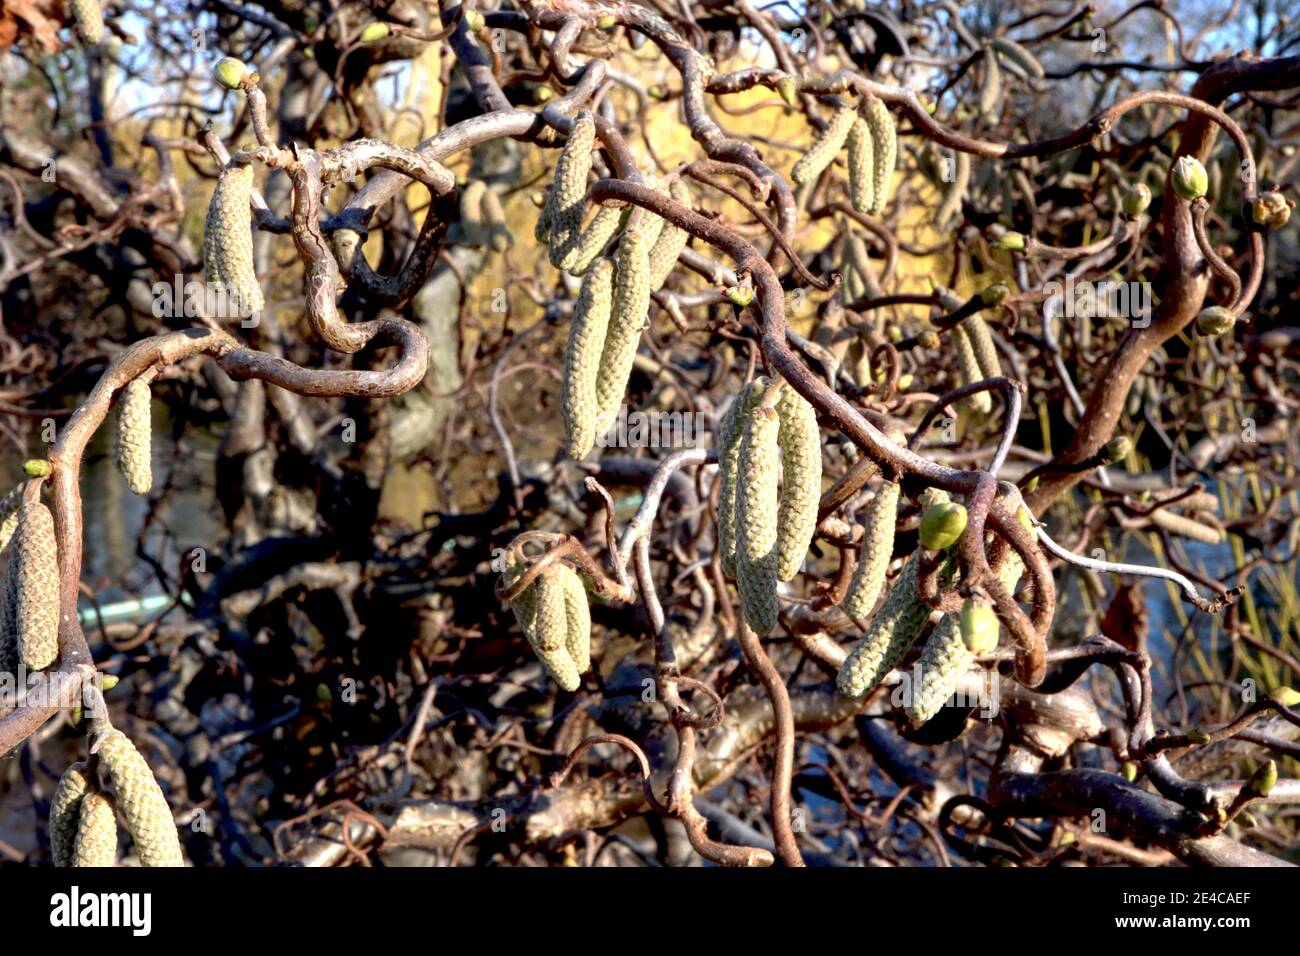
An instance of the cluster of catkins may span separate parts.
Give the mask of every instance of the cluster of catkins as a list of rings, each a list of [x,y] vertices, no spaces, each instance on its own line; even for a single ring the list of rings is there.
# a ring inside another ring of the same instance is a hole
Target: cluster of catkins
[[[584,457],[615,420],[624,397],[653,292],[661,288],[688,240],[686,232],[639,208],[626,215],[623,210],[606,206],[597,209],[584,229],[586,197],[595,139],[595,122],[589,111],[580,111],[575,117],[537,224],[536,237],[547,244],[551,264],[583,279],[574,309],[565,358],[562,397],[566,455],[576,460]],[[679,203],[689,205],[691,194],[679,178],[668,186],[670,196]],[[621,227],[623,231],[612,257],[601,255]]]
[[[511,607],[522,630],[547,672],[564,690],[572,692],[578,688],[582,674],[590,668],[591,620],[586,588],[577,572],[567,564],[557,562],[544,568],[531,583],[512,600]],[[512,558],[503,574],[508,585],[517,582],[526,570],[524,562]]]
[[[864,631],[842,664],[836,681],[840,692],[858,699],[878,685],[918,639],[931,617],[932,610],[919,591],[919,573],[927,552],[943,553],[955,546],[967,524],[966,509],[937,488],[922,494],[921,548],[907,559],[879,608],[872,613],[883,590],[892,556],[900,496],[900,484],[886,479],[866,508],[860,558],[840,607],[852,618],[867,622]],[[996,616],[989,604],[970,596],[957,613],[943,613],[931,631],[915,669],[907,715],[916,726],[929,721],[949,699],[978,655],[989,653],[997,646],[999,626]],[[1003,587],[1012,592],[1024,571],[1023,562],[1010,550],[995,573]],[[945,588],[956,584],[956,561],[947,556],[939,567],[940,583]],[[1022,508],[1019,518],[1024,522],[1028,514]]]
[[[735,578],[745,620],[757,635],[766,635],[777,626],[777,583],[791,580],[803,564],[816,527],[821,491],[822,461],[817,417],[809,403],[784,383],[759,377],[741,389],[721,423],[717,445],[719,462],[718,547],[723,572]]]
[[[54,865],[61,867],[112,867],[117,859],[117,809],[121,813],[143,867],[175,867],[184,866],[177,828],[166,800],[148,764],[125,735],[113,729],[100,739],[96,759],[112,789],[112,796],[103,790],[85,761],[70,765],[60,780],[50,803],[49,836]]]
[[[832,162],[841,149],[847,144],[851,200],[854,209],[865,214],[878,215],[884,210],[888,200],[897,158],[897,136],[894,121],[886,105],[875,96],[867,95],[860,107],[842,106],[835,110],[824,128],[807,152],[802,155],[792,168],[791,179],[799,186],[806,187],[813,183]]]

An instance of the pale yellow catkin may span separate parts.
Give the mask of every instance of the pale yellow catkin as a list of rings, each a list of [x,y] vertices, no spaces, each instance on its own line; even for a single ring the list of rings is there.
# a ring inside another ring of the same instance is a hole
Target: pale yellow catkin
[[[855,620],[866,620],[874,608],[885,583],[888,567],[892,557],[901,487],[897,482],[885,481],[866,507],[863,521],[864,535],[858,561],[841,605],[842,609]]]
[[[565,433],[565,452],[568,457],[578,461],[591,450],[597,438],[598,402],[597,387],[602,355],[611,313],[614,266],[610,259],[602,258],[585,275],[574,308],[565,358],[561,402]]]
[[[779,505],[778,481],[780,464],[779,419],[776,410],[759,403],[747,416],[741,441],[736,480],[736,580],[745,619],[756,635],[763,636],[775,629],[778,613],[777,590],[777,516]]]
[[[814,181],[830,164],[845,142],[857,116],[855,108],[851,106],[844,106],[833,112],[825,127],[809,148],[796,162],[791,171],[791,178],[794,183],[801,185]]]
[[[596,433],[601,434],[609,429],[616,418],[625,394],[634,363],[642,329],[646,321],[650,302],[649,267],[648,260],[649,244],[638,225],[630,223],[619,244],[612,293],[611,315],[604,344],[597,386],[598,407]]]
[[[1159,508],[1150,515],[1153,523],[1171,533],[1188,539],[1208,544],[1219,544],[1222,539],[1222,530],[1201,522],[1193,518]]]
[[[689,234],[683,229],[666,222],[653,245],[649,254],[650,276],[649,282],[652,293],[661,288],[675,266],[689,239]],[[692,203],[691,193],[685,181],[676,178],[669,186],[669,192],[672,199],[681,205],[690,207]]]
[[[810,403],[787,385],[782,391],[777,403],[782,471],[777,528],[777,578],[782,581],[789,581],[797,574],[807,554],[816,527],[822,480],[822,461],[820,436],[816,415]]]
[[[222,318],[245,317],[264,308],[264,299],[254,268],[250,204],[254,180],[253,169],[250,164],[231,164],[222,170],[210,202],[205,226],[204,255],[206,278],[213,291],[224,290],[227,307]]]
[[[739,465],[740,445],[744,430],[745,422],[756,396],[761,394],[768,383],[765,378],[760,377],[744,387],[736,397],[721,421],[718,432],[719,490],[717,513],[717,534],[720,563],[724,574],[734,579],[736,572],[736,531],[735,514],[737,473]]]
[[[579,574],[565,565],[559,578],[563,586],[566,612],[566,648],[578,674],[584,673],[591,668],[591,619],[587,593]]]
[[[112,785],[128,831],[131,835],[141,864],[146,867],[179,867],[184,865],[177,828],[168,803],[146,760],[123,733],[113,729],[101,739],[98,751],[100,761]]]
[[[864,119],[856,117],[847,139],[849,180],[852,205],[856,211],[865,213],[874,208],[874,146],[870,128]]]
[[[974,314],[961,321],[961,326],[968,336],[979,369],[983,378],[994,378],[1002,376],[1002,366],[988,324],[980,315]]]
[[[918,593],[918,557],[915,553],[905,564],[883,602],[846,658],[837,675],[837,687],[846,697],[857,698],[866,694],[881,681],[915,641],[930,616],[930,609]]]
[[[565,568],[561,565],[553,565],[543,570],[531,587],[536,590],[536,607],[530,644],[546,671],[562,689],[572,692],[581,684],[577,668],[568,648],[569,621],[565,585],[562,579]]]
[[[69,766],[62,775],[51,799],[49,815],[48,833],[53,864],[57,867],[71,866],[80,814],[81,804],[90,787],[86,773],[87,767],[84,762],[76,762]]]
[[[105,28],[102,11],[99,0],[70,0],[70,7],[80,35],[87,44],[96,44],[102,42]]]
[[[15,562],[13,570],[16,599],[17,644],[22,662],[31,670],[41,670],[53,663],[58,656],[59,586],[56,537],[53,516],[44,503],[24,500],[15,533],[11,561]]]
[[[621,225],[624,210],[609,206],[601,206],[583,231],[576,248],[567,265],[567,271],[576,276],[584,276],[598,256],[602,253]]]
[[[960,369],[963,384],[971,384],[984,378],[971,341],[963,326],[959,324],[951,330],[957,349]],[[966,400],[972,410],[980,414],[989,414],[992,410],[992,401],[988,391],[981,391],[971,396]]]
[[[139,495],[147,495],[152,486],[151,453],[151,394],[149,384],[141,379],[134,379],[122,390],[119,400],[115,452],[116,464],[132,492]]]
[[[536,588],[530,585],[516,596],[509,604],[521,629],[531,643],[536,619]],[[526,564],[511,556],[503,573],[503,579],[508,587],[516,583],[526,570]]]
[[[867,96],[865,105],[867,122],[873,146],[872,185],[872,202],[867,212],[872,215],[878,215],[883,212],[891,191],[897,159],[897,133],[893,118],[884,102],[875,96]]]
[[[115,866],[117,855],[117,822],[112,803],[103,793],[91,792],[86,794],[81,804],[77,829],[74,842],[71,865],[78,868]]]
[[[588,177],[592,164],[591,152],[595,144],[595,127],[594,118],[590,111],[583,110],[576,114],[565,145],[556,164],[553,184],[548,194],[545,215],[549,229],[549,260],[554,267],[565,269],[579,242],[584,211]]]

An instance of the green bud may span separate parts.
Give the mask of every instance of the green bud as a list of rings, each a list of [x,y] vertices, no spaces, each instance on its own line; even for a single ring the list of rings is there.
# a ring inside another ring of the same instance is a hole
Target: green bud
[[[1125,780],[1131,783],[1137,779],[1139,769],[1137,763],[1130,761],[1125,761],[1121,767],[1121,774]]]
[[[1279,229],[1287,223],[1295,203],[1276,191],[1267,191],[1259,196],[1252,204],[1252,217],[1255,223],[1271,230]]]
[[[992,652],[997,646],[1000,626],[996,614],[990,605],[968,598],[961,608],[959,618],[961,636],[967,648],[977,656]]]
[[[1150,188],[1144,183],[1138,183],[1124,186],[1122,191],[1121,204],[1124,213],[1129,216],[1137,216],[1147,209],[1151,201],[1152,196]]]
[[[1240,826],[1247,829],[1253,829],[1258,825],[1255,817],[1249,811],[1243,810],[1238,812],[1234,820]]]
[[[1205,195],[1208,189],[1208,174],[1200,161],[1191,156],[1182,156],[1174,164],[1171,174],[1171,183],[1175,192],[1182,198],[1190,202]]]
[[[45,477],[51,474],[53,468],[48,461],[40,459],[31,459],[24,462],[24,472],[30,477]]]
[[[1266,761],[1258,767],[1247,782],[1246,789],[1253,795],[1264,797],[1268,796],[1278,781],[1278,771],[1276,762],[1271,759]]]
[[[384,22],[372,22],[363,29],[360,36],[361,43],[376,43],[390,36],[391,32],[389,24]]]
[[[900,376],[896,384],[899,390],[904,390],[910,387],[914,380],[914,376],[910,373],[906,373]]]
[[[1202,746],[1211,743],[1212,739],[1208,733],[1203,730],[1198,728],[1190,730],[1186,735],[1191,743]]]
[[[329,702],[333,696],[330,687],[323,683],[318,683],[315,690],[315,694],[318,701],[325,702]]]
[[[1023,251],[1026,247],[1026,237],[1021,233],[1013,231],[1007,231],[998,237],[992,245],[994,249],[1006,251]]]
[[[613,15],[604,15],[599,18],[596,24],[598,29],[605,31],[611,30],[618,25],[618,19]]]
[[[921,520],[919,534],[922,545],[928,549],[938,551],[948,548],[957,542],[966,527],[968,518],[967,511],[964,506],[950,502],[933,504],[925,510]]]
[[[248,74],[248,69],[244,63],[232,57],[224,57],[214,66],[214,76],[218,83],[230,90],[236,90]]]
[[[1034,476],[1024,487],[1023,491],[1028,492],[1034,491],[1039,486],[1039,476]]]
[[[485,19],[483,15],[476,10],[471,9],[466,12],[464,18],[466,24],[471,32],[476,33],[485,27]]]
[[[996,306],[1004,302],[1010,294],[1010,288],[1006,283],[998,282],[987,287],[980,292],[981,301],[988,306]]]
[[[926,330],[917,335],[917,343],[920,347],[928,349],[938,348],[941,343],[939,335],[932,330]]]
[[[110,674],[101,674],[101,691],[107,691],[111,690],[119,684],[120,680],[118,676]]]
[[[887,336],[891,342],[900,342],[903,337],[902,329],[897,326],[892,325],[887,328]]]
[[[1197,327],[1202,334],[1210,336],[1218,336],[1228,332],[1232,329],[1236,321],[1236,317],[1230,309],[1222,306],[1208,306],[1197,315]]]
[[[1269,699],[1280,706],[1289,709],[1293,709],[1300,705],[1300,692],[1288,686],[1284,686],[1275,689],[1269,695]]]
[[[1106,444],[1103,449],[1102,454],[1109,463],[1117,463],[1127,458],[1133,447],[1131,439],[1126,436],[1118,436]]]
[[[776,83],[776,90],[783,100],[790,106],[796,106],[798,102],[798,90],[794,81],[788,77],[783,77]]]
[[[735,286],[726,288],[726,296],[729,301],[738,306],[743,308],[748,306],[752,303],[755,294],[753,288],[746,286]]]

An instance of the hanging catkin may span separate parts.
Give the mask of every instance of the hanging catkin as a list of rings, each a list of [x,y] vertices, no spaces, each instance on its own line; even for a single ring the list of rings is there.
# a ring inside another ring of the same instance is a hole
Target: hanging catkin
[[[890,195],[897,158],[897,136],[895,124],[888,108],[883,101],[873,95],[866,98],[866,120],[870,131],[873,149],[872,202],[868,214],[877,215],[883,212]]]
[[[856,211],[865,213],[874,208],[874,146],[870,128],[864,119],[856,117],[847,139],[849,179],[852,205]]]
[[[224,292],[227,305],[223,318],[246,317],[264,308],[264,301],[254,268],[250,205],[254,179],[252,166],[248,164],[228,164],[222,171],[212,195],[205,224],[204,255],[206,278],[213,292]]]
[[[789,581],[796,575],[806,556],[816,527],[821,491],[822,465],[820,436],[815,412],[809,402],[787,385],[783,388],[777,404],[782,471],[782,477],[777,526],[777,578],[782,581]]]
[[[611,314],[607,329],[597,384],[598,409],[596,427],[597,436],[607,430],[616,418],[626,392],[640,337],[649,310],[650,296],[648,253],[649,244],[634,217],[619,243],[612,293]]]
[[[184,865],[176,825],[167,801],[147,762],[127,737],[119,731],[113,729],[101,739],[98,751],[99,759],[111,782],[128,830],[132,837],[141,864],[146,867],[178,867]]]
[[[689,234],[683,229],[666,222],[653,245],[649,254],[650,274],[649,284],[652,292],[661,288],[674,267],[689,238]],[[669,192],[672,199],[678,203],[689,208],[692,202],[691,192],[684,180],[676,179],[669,185]]]
[[[982,378],[994,378],[1002,376],[1002,366],[988,324],[980,315],[974,314],[963,320],[960,324],[968,337]]]
[[[53,863],[57,867],[71,866],[80,814],[81,804],[90,787],[86,772],[87,768],[85,762],[76,762],[68,767],[60,779],[52,797],[50,806],[48,832]]]
[[[137,378],[133,380],[122,390],[119,401],[115,454],[117,468],[126,479],[131,492],[140,495],[148,494],[152,485],[151,454],[151,396],[149,383]]]
[[[767,635],[777,623],[777,517],[779,505],[778,478],[780,463],[778,411],[760,403],[748,413],[741,439],[736,481],[736,577],[743,613],[752,630],[759,636]]]
[[[78,868],[91,867],[112,867],[116,865],[117,849],[117,823],[112,803],[104,794],[97,792],[88,792],[81,802],[78,824],[75,836],[71,865]]]
[[[43,502],[26,500],[21,506],[13,544],[12,560],[16,601],[15,614],[18,650],[23,663],[31,670],[41,670],[53,663],[58,653],[59,587],[56,537],[53,516]]]
[[[974,383],[984,378],[971,341],[963,325],[959,324],[951,330],[957,347],[958,357],[963,385]],[[989,414],[992,410],[992,401],[988,391],[980,391],[966,399],[971,409],[980,414]]]
[[[844,144],[857,116],[856,108],[844,105],[833,112],[826,126],[807,151],[796,162],[791,171],[791,178],[794,183],[801,185],[814,181],[831,162]]]
[[[588,178],[592,165],[591,152],[595,144],[595,123],[591,112],[584,110],[575,115],[566,143],[556,164],[554,180],[547,198],[547,207],[543,214],[549,229],[549,259],[553,267],[567,269],[570,258],[575,254],[580,237]]]
[[[930,608],[918,593],[918,557],[914,554],[906,563],[882,604],[845,660],[837,676],[837,686],[843,695],[853,698],[861,697],[878,684],[914,642],[929,617]]]
[[[563,690],[575,691],[580,683],[579,673],[568,648],[569,622],[566,594],[567,588],[563,580],[565,570],[572,575],[573,571],[562,565],[553,565],[544,569],[531,587],[536,590],[536,607],[532,632],[529,636],[531,646],[547,672]]]
[[[901,487],[897,482],[885,481],[867,506],[864,518],[864,535],[858,561],[842,603],[843,611],[856,620],[867,620],[876,603],[883,588],[889,564],[892,557]]]
[[[574,309],[566,353],[562,389],[562,409],[566,438],[566,456],[578,461],[591,450],[598,436],[597,428],[598,410],[597,383],[611,312],[614,265],[608,258],[602,258],[585,275]]]
[[[725,575],[734,578],[736,574],[736,527],[735,518],[736,486],[741,444],[746,420],[756,396],[761,394],[768,384],[767,379],[760,377],[743,388],[733,401],[719,426],[718,443],[719,477],[719,493],[717,511],[717,533],[720,562]]]
[[[70,0],[70,7],[80,35],[87,44],[98,44],[103,40],[104,30],[104,22],[99,0]]]
[[[578,674],[585,673],[591,667],[591,620],[587,592],[579,575],[568,566],[564,566],[560,575],[560,581],[563,587],[566,613],[566,648]]]
[[[567,270],[575,276],[583,276],[617,231],[623,219],[623,210],[610,206],[600,206],[591,221],[583,231],[576,248],[568,263]]]

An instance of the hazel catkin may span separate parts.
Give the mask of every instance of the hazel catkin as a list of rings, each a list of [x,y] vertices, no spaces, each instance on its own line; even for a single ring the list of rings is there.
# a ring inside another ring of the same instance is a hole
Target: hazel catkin
[[[743,613],[752,630],[761,637],[771,632],[777,622],[777,520],[779,505],[778,479],[780,463],[779,434],[779,416],[774,408],[761,404],[761,400],[747,415],[741,440],[736,479],[736,578]]]
[[[53,516],[47,507],[39,501],[23,501],[14,535],[11,573],[14,578],[16,635],[20,659],[30,670],[41,670],[53,663],[58,654],[59,588],[56,539]]]
[[[84,41],[89,44],[99,44],[103,39],[105,26],[102,11],[99,0],[70,0],[70,6],[72,14],[77,26],[78,32]]]
[[[587,188],[587,180],[592,164],[591,152],[595,144],[595,127],[594,118],[590,111],[582,110],[575,115],[566,143],[556,164],[553,182],[547,198],[547,207],[543,214],[549,229],[549,260],[555,268],[567,268],[570,257],[575,253],[579,242]]]
[[[856,110],[851,106],[843,106],[833,112],[825,127],[809,148],[796,162],[791,171],[791,180],[800,186],[814,181],[833,160],[847,139],[857,116]]]
[[[128,831],[131,835],[141,864],[146,867],[179,867],[184,865],[177,828],[168,803],[148,763],[126,736],[118,730],[112,730],[100,740],[98,751],[100,761],[112,785]]]
[[[131,491],[139,495],[149,494],[152,484],[151,455],[151,396],[149,383],[137,378],[128,383],[120,394],[115,448],[115,456],[117,467],[126,480]]]
[[[806,556],[816,527],[821,493],[822,463],[820,436],[816,415],[809,402],[787,385],[782,391],[776,406],[779,420],[778,442],[782,461],[782,475],[777,522],[776,563],[778,580],[789,581],[796,575]]]
[[[842,694],[851,698],[860,698],[876,686],[910,647],[929,618],[930,608],[920,596],[918,590],[918,555],[914,554],[905,564],[882,604],[841,666],[837,676],[837,686]]]
[[[735,517],[737,476],[739,467],[740,447],[746,420],[756,396],[761,394],[768,384],[766,378],[760,377],[744,387],[733,400],[718,429],[719,490],[717,512],[717,545],[723,574],[734,578],[736,574],[736,528]]]
[[[575,691],[580,683],[579,673],[569,650],[569,621],[566,594],[567,589],[562,577],[565,572],[574,573],[562,565],[554,565],[544,569],[531,587],[536,590],[536,608],[532,632],[529,636],[531,646],[547,672],[563,690]]]
[[[651,293],[648,262],[649,244],[640,224],[633,220],[619,243],[612,291],[610,320],[608,324],[597,383],[597,412],[596,433],[601,434],[610,427],[624,398],[634,362],[641,333],[648,314]]]
[[[867,212],[872,215],[878,215],[883,212],[890,194],[897,160],[897,134],[894,120],[885,103],[876,96],[868,96],[865,103],[866,117],[873,145],[872,186],[872,203]]]
[[[868,505],[863,519],[864,535],[858,561],[841,606],[848,615],[857,620],[866,620],[874,608],[884,585],[889,564],[892,557],[901,487],[896,481],[885,481]]]
[[[670,223],[665,222],[649,253],[650,275],[649,283],[652,292],[661,288],[674,267],[689,238],[689,234],[684,230]],[[669,193],[672,199],[681,205],[690,207],[692,202],[691,194],[686,182],[679,178],[674,180],[669,187]]]
[[[71,863],[72,867],[112,867],[116,865],[117,849],[117,822],[112,803],[104,794],[92,791],[86,794],[81,802],[77,830],[75,836]]]
[[[80,816],[81,804],[90,787],[86,763],[78,761],[69,766],[61,777],[51,799],[49,814],[48,833],[53,864],[57,867],[65,867],[71,865]]]
[[[581,459],[590,451],[598,436],[598,378],[611,312],[614,265],[608,258],[602,258],[585,275],[574,308],[565,358],[561,401],[565,432],[565,453],[573,460]]]
[[[254,268],[250,205],[254,179],[252,166],[248,164],[228,164],[222,171],[212,195],[205,224],[204,257],[206,278],[214,293],[224,293],[226,303],[225,318],[246,317],[264,308],[264,299]]]
[[[857,116],[847,137],[849,181],[852,205],[857,212],[866,213],[874,207],[874,147],[869,125],[863,118]]]

